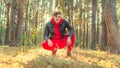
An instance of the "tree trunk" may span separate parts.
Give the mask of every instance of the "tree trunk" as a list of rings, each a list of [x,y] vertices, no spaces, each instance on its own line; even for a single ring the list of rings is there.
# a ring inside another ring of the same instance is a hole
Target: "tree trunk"
[[[89,20],[89,10],[90,12],[89,7],[89,2],[87,2],[86,5],[86,18],[87,16],[86,21],[86,49],[88,49],[88,44],[89,46],[88,41],[89,43],[89,37],[88,39],[89,35],[88,37],[89,33],[88,35],[89,31],[88,32],[89,28],[89,24],[88,26]]]
[[[18,21],[16,29],[16,44],[19,45],[20,45],[21,37],[22,33],[22,29],[23,17],[23,1],[25,0],[18,0]]]
[[[36,10],[35,15],[35,22],[34,20],[35,24],[35,29],[34,36],[35,34],[34,41],[35,45],[37,45],[37,31],[38,19],[38,10]]]
[[[79,20],[80,20],[78,25],[79,27],[78,31],[79,35],[80,45],[81,47],[81,42],[83,41],[82,36],[83,31],[82,33],[82,28],[83,18],[82,20],[83,11],[82,6],[83,8],[82,2],[83,4],[83,0],[81,0],[82,1],[79,1],[80,5],[80,9],[79,13],[80,11]]]
[[[86,47],[88,50],[88,21],[86,25],[87,26],[86,29],[87,27],[86,34]]]
[[[84,17],[83,21],[84,19],[83,26],[83,41],[82,48],[85,48],[85,40],[86,42],[85,37],[85,22],[86,24],[85,19],[85,12],[83,16]]]
[[[103,51],[107,50],[107,45],[108,47],[107,42],[108,42],[107,35],[107,31],[106,24],[104,19],[102,19],[102,32],[100,45],[100,50],[104,50]]]
[[[15,20],[16,20],[15,16],[17,15],[17,1],[16,0],[12,0],[12,4],[11,13],[11,17],[10,15],[11,19],[10,17],[11,29],[11,37],[10,46],[15,46],[15,34],[16,24]]]
[[[88,16],[89,12],[87,10],[87,15],[86,13],[87,17],[86,28],[86,47],[88,50],[88,27],[89,29],[88,25],[89,19],[89,14]]]
[[[17,7],[16,9],[17,3],[16,2],[18,1],[14,0],[16,1],[12,0],[11,8],[10,19],[9,21],[9,10],[10,4],[7,4],[8,7],[7,10],[8,8],[7,13],[8,13],[7,16],[7,27],[6,31],[5,44],[8,45],[13,45],[13,44],[15,41],[15,19],[16,11]]]
[[[67,10],[68,14],[68,19],[71,25],[73,26],[73,0],[69,0],[71,1],[68,1],[68,12]]]
[[[100,47],[99,45],[100,49],[101,50],[105,51],[107,48],[107,40],[108,42],[107,37],[107,30],[105,21],[103,17],[103,13],[102,16],[102,23],[101,21],[102,25],[102,32],[101,36]],[[106,0],[102,0],[102,12],[104,9],[104,7],[106,3]]]
[[[0,46],[2,43],[2,23],[0,23]],[[1,19],[1,14],[0,17]],[[1,22],[1,21],[0,20],[0,22]]]
[[[11,33],[11,25],[9,20],[9,16],[10,4],[7,4],[6,2],[7,12],[7,22],[6,26],[7,26],[5,39],[5,44],[8,45],[9,45],[11,36],[10,37]],[[12,9],[11,10],[12,12]]]
[[[108,40],[109,48],[108,46],[109,49],[110,54],[111,53],[118,54],[119,53],[120,55],[120,40],[119,42],[120,38],[119,40],[118,27],[117,23],[116,10],[115,6],[116,4],[116,0],[109,0],[111,1],[106,1],[106,5],[104,7],[103,13],[103,17],[105,21],[106,26],[107,28]]]
[[[90,48],[94,50],[95,50],[96,46],[96,23],[95,25],[96,15],[97,4],[97,0],[92,0],[92,34],[91,47]]]
[[[99,44],[99,36],[100,38],[99,34],[100,36],[99,32],[100,34],[99,28],[99,24],[100,20],[99,11],[97,11],[97,26],[96,39],[96,43]]]

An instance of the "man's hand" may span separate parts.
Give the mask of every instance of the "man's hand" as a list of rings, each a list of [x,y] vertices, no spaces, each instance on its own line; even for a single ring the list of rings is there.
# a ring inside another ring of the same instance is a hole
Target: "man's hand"
[[[71,43],[71,38],[69,36],[67,40],[67,45],[69,46]]]
[[[53,44],[51,40],[49,38],[47,41],[49,46],[52,46]]]

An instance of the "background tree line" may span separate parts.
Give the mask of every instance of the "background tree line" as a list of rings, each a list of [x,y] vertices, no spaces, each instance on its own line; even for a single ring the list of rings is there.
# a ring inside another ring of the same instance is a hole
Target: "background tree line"
[[[106,51],[108,51],[111,53],[120,53],[119,33],[119,28],[120,8],[119,10],[120,4],[120,0],[0,0],[0,44],[2,45],[19,46],[24,45],[28,46],[35,45],[40,45],[43,40],[43,36],[44,26],[45,25],[47,21],[49,21],[51,17],[53,12],[57,10],[62,12],[64,18],[67,19],[74,28],[75,30],[76,39],[75,46],[79,46],[81,48],[86,49],[90,49],[94,50],[98,49]]]

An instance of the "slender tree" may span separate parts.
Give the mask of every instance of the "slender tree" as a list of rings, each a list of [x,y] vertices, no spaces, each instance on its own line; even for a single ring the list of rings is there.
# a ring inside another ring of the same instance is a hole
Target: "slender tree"
[[[96,23],[95,25],[96,19],[96,14],[97,4],[97,0],[92,0],[92,34],[91,47],[90,48],[94,50],[95,50],[96,46]]]
[[[2,1],[0,1],[0,7],[1,5],[0,10],[0,44],[2,44],[2,20],[1,22],[2,10],[1,12],[2,8]]]
[[[90,9],[89,11],[90,6],[89,8],[89,2],[87,2],[86,13],[87,17],[86,22],[86,48],[88,48],[89,43],[88,45],[89,42],[89,37],[88,39],[89,31],[89,16],[90,18],[89,13]]]
[[[18,0],[18,22],[16,28],[16,44],[19,45],[20,45],[21,37],[22,33],[22,29],[23,17],[23,1],[25,0]]]
[[[82,25],[83,21],[82,17],[83,13],[83,5],[82,5],[84,1],[82,0],[80,2],[79,0],[80,5],[80,9],[79,13],[80,11],[79,20],[80,18],[79,27],[79,33],[80,37],[79,41],[80,39],[80,45],[83,40],[82,37],[82,32],[83,34],[82,29]]]

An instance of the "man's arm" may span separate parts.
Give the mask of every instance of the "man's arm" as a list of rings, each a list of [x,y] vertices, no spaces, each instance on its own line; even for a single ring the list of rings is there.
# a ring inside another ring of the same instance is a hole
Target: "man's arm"
[[[49,29],[48,31],[49,22],[48,22],[45,27],[44,34],[44,39],[47,40],[49,46],[52,46],[53,44],[51,40],[49,38]]]
[[[47,23],[45,27],[44,34],[44,39],[47,40],[49,39],[49,32],[48,27],[49,23]]]
[[[74,33],[74,29],[70,24],[70,23],[65,20],[64,20],[66,24],[67,28],[69,31],[69,37],[71,38]]]

